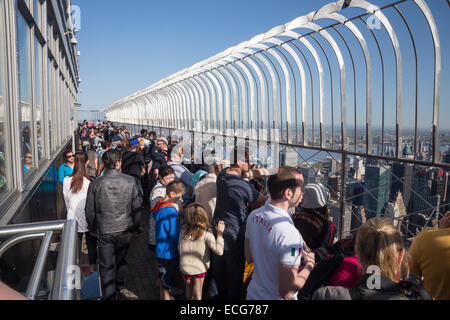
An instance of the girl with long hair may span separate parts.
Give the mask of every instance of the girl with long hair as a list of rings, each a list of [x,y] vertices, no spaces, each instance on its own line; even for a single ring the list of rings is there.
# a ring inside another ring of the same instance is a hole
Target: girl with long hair
[[[356,236],[355,245],[355,251],[357,255],[360,271],[362,276],[358,283],[355,287],[350,289],[339,286],[329,286],[318,289],[313,295],[313,299],[324,300],[432,300],[431,295],[421,286],[421,279],[412,274],[409,274],[408,257],[402,235],[399,232],[389,219],[383,219],[373,218],[364,223],[358,231]]]
[[[85,207],[88,189],[90,184],[90,180],[87,171],[87,166],[89,163],[87,156],[84,152],[78,152],[75,156],[73,174],[65,178],[63,184],[63,195],[67,210],[67,219],[73,219],[77,221],[78,227],[78,235],[81,242],[84,233],[86,239],[86,243],[88,248],[89,264],[95,265],[97,260],[97,251],[96,238],[89,232],[85,214]]]
[[[202,290],[205,277],[210,265],[210,250],[220,256],[223,254],[224,243],[223,234],[225,227],[224,221],[219,221],[217,228],[217,240],[214,236],[210,228],[209,220],[206,211],[202,205],[194,202],[187,206],[184,210],[184,219],[185,223],[182,227],[179,239],[180,269],[183,278],[186,284],[186,296],[187,300],[202,300]]]

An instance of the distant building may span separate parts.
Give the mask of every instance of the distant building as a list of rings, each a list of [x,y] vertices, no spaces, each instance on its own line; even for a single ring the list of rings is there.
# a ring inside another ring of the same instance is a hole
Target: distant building
[[[390,190],[390,197],[389,201],[394,202],[398,192],[401,192],[404,204],[408,206],[412,193],[413,180],[414,170],[414,165],[410,164],[400,163],[395,162],[392,167],[393,174],[392,178],[392,182]]]
[[[414,154],[413,152],[410,144],[406,144],[403,148],[403,158],[410,159],[414,159]]]
[[[328,177],[328,188],[330,195],[331,199],[335,200],[339,200],[340,190],[340,177],[336,175],[333,175]]]
[[[333,174],[339,170],[338,164],[337,160],[331,157],[327,157],[326,161],[324,162],[324,166],[322,170],[324,174],[325,178],[326,177],[329,175]]]
[[[363,182],[361,181],[356,180],[352,181],[347,181],[346,184],[346,194],[345,201],[350,204],[351,204],[356,207],[363,206],[364,192]]]
[[[398,219],[400,215],[400,211],[398,205],[395,203],[390,202],[388,203],[387,203],[384,214],[384,217],[389,219],[392,220],[393,223],[396,228],[398,225]]]
[[[357,230],[361,227],[361,225],[365,223],[366,221],[364,207],[362,206],[357,207],[353,206],[352,210],[351,225],[351,229],[352,231]]]
[[[315,183],[316,181],[316,177],[317,175],[315,171],[312,167],[308,166],[299,166],[298,169],[300,169],[302,173],[304,180],[305,185],[309,184],[310,183]]]
[[[350,234],[351,230],[353,230],[352,225],[352,209],[350,205],[344,204],[343,217],[343,229],[342,238],[347,238]],[[329,209],[331,218],[336,228],[337,232],[338,233],[339,233],[340,227],[340,223],[341,209],[336,205],[329,205]]]
[[[297,167],[298,163],[298,155],[296,151],[291,148],[287,148],[281,151],[280,152],[280,165],[282,166],[286,166]]]
[[[381,217],[382,212],[389,200],[391,175],[387,169],[379,165],[377,166],[366,166],[366,169],[364,185],[365,189],[364,198],[364,205],[367,219],[370,219],[374,217]]]

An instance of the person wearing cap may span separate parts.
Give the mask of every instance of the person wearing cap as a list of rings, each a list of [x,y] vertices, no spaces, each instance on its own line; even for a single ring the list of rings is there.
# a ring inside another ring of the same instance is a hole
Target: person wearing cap
[[[138,138],[134,138],[130,140],[128,151],[124,152],[122,159],[122,172],[129,175],[134,177],[137,181],[140,186],[141,175],[142,177],[145,173],[145,162],[141,150],[143,148],[143,144]]]
[[[303,200],[301,204],[302,209],[300,211],[295,213],[293,219],[296,227],[300,232],[307,245],[311,250],[315,250],[320,247],[325,246],[329,246],[333,244],[336,233],[336,229],[334,225],[330,220],[330,216],[328,208],[329,194],[323,185],[319,183],[309,183],[305,188],[305,192]]]

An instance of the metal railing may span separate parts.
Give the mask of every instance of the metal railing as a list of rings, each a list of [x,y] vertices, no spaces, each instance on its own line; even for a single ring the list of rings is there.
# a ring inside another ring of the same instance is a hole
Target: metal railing
[[[444,1],[398,0],[381,7],[364,0],[341,0],[330,3],[315,11],[279,26],[164,79],[153,85],[115,103],[104,110],[108,120],[130,124],[223,134],[228,130],[279,130],[282,143],[308,148],[352,153],[362,156],[377,156],[399,161],[410,158],[402,149],[407,145],[411,146],[414,161],[422,161],[419,155],[422,144],[428,146],[425,162],[432,164],[443,163],[440,159],[441,137],[444,129],[439,127],[441,79],[442,67],[447,67],[442,57],[439,25],[428,4],[435,8]],[[432,52],[428,60],[420,56],[420,52],[425,50]],[[422,101],[424,94],[428,96],[427,102]],[[265,134],[261,134],[258,139],[265,140]],[[423,80],[426,75],[428,84],[424,85]],[[426,128],[426,136],[420,132]],[[409,51],[415,54],[404,55]]]
[[[75,300],[75,287],[73,284],[73,274],[68,271],[77,264],[78,256],[77,222],[73,220],[60,221],[40,223],[13,225],[0,227],[0,241],[3,241],[0,246],[0,259],[7,250],[20,243],[31,240],[39,239],[43,239],[40,248],[25,295],[28,299],[32,300],[36,299],[45,269],[48,254],[50,250],[51,240],[53,233],[62,233],[53,284],[47,300]]]

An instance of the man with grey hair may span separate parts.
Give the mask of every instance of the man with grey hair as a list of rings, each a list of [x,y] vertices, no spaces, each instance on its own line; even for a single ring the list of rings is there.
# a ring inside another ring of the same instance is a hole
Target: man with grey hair
[[[183,200],[191,199],[193,195],[192,194],[193,190],[191,186],[191,182],[194,175],[182,164],[184,156],[183,149],[181,145],[174,145],[169,152],[169,161],[167,164],[172,167],[175,172],[175,179],[181,181],[184,185],[186,189],[186,193],[183,196]]]

